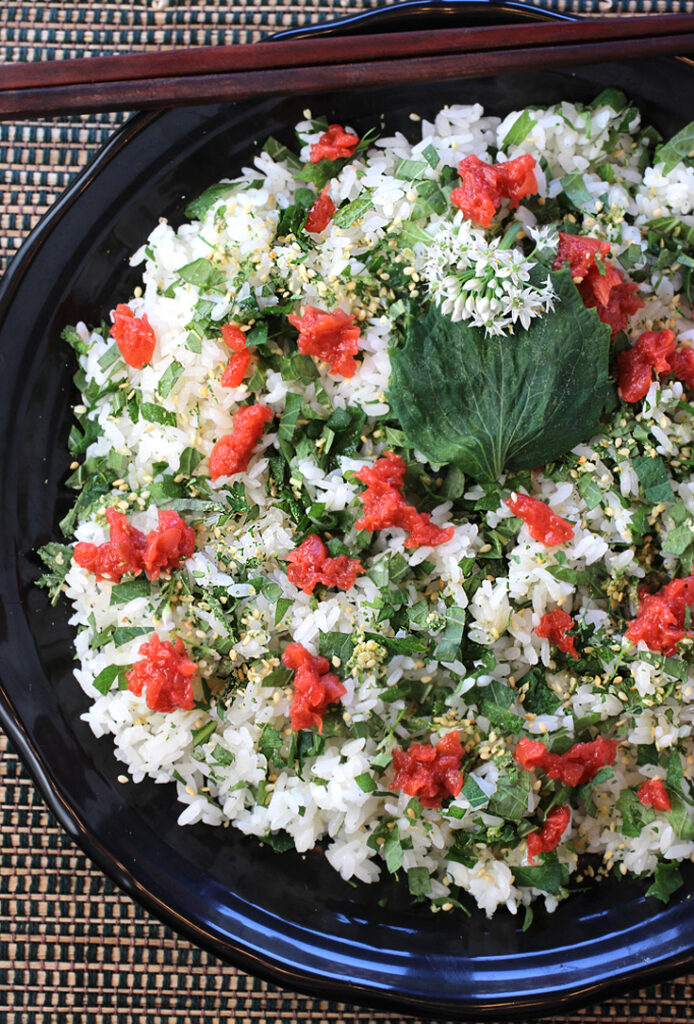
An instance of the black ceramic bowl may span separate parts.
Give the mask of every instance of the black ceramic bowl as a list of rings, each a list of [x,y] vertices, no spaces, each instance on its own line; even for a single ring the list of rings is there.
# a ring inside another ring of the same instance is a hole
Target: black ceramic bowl
[[[95,863],[150,911],[220,957],[286,986],[336,998],[439,1017],[528,1016],[591,1000],[683,971],[694,953],[694,910],[686,889],[666,907],[644,896],[644,885],[610,882],[571,897],[551,916],[538,911],[531,929],[523,935],[519,921],[504,912],[487,921],[482,915],[431,914],[388,880],[379,886],[348,886],[318,853],[279,855],[232,830],[176,826],[177,807],[171,787],[117,784],[120,769],[108,740],[97,741],[79,718],[87,701],[72,677],[72,637],[67,606],[50,607],[45,592],[33,587],[40,571],[34,551],[58,533],[56,525],[71,499],[62,485],[68,465],[72,359],[59,338],[61,327],[78,319],[99,322],[116,302],[126,300],[137,280],[126,260],[162,215],[178,223],[188,199],[249,161],[268,133],[292,142],[292,127],[307,104],[306,97],[184,109],[132,118],[55,205],[12,264],[0,290],[0,479],[0,574],[1,720],[54,814]],[[645,65],[636,62],[501,76],[480,80],[315,97],[312,109],[363,131],[384,116],[387,128],[411,129],[408,113],[433,114],[443,103],[480,101],[494,113],[563,99],[588,101],[606,86],[621,88],[639,104],[646,120],[669,136],[693,115],[683,106],[694,85],[693,64],[664,58]],[[387,910],[377,903],[387,894]]]

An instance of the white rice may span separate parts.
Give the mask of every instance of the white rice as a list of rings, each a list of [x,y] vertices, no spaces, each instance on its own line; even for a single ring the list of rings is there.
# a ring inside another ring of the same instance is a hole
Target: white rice
[[[664,460],[687,523],[694,514],[694,486],[677,463],[691,456],[692,421],[680,382],[654,382],[642,407],[617,410],[602,442],[585,442],[550,474],[533,473],[532,493],[575,526],[575,537],[561,548],[546,548],[514,521],[497,488],[494,508],[474,511],[486,490],[468,480],[463,502],[429,504],[434,524],[456,526],[452,539],[438,547],[407,550],[401,528],[377,532],[366,549],[354,524],[362,509],[354,473],[387,449],[389,354],[395,335],[387,278],[364,284],[370,252],[413,216],[419,180],[435,181],[468,154],[502,161],[528,152],[537,159],[540,204],[524,203],[517,216],[531,230],[542,207],[564,193],[566,175],[580,173],[589,200],[573,216],[576,232],[608,239],[613,259],[643,269],[650,221],[669,216],[694,229],[694,167],[682,161],[666,172],[662,164],[640,170],[639,113],[561,104],[532,112],[533,127],[518,144],[503,145],[521,110],[499,120],[476,107],[451,106],[419,124],[421,138],[385,137],[347,164],[329,185],[336,205],[369,195],[368,209],[349,227],[328,226],[306,252],[292,239],[275,237],[278,218],[304,186],[289,165],[263,151],[202,217],[177,229],[160,221],[131,263],[142,268],[142,283],[129,303],[136,316],[146,314],[158,338],[154,356],[140,371],[108,360],[114,341],[78,324],[86,350],[78,359],[92,397],[83,399],[96,436],[79,459],[121,454],[122,470],[74,529],[75,540],[108,540],[103,511],[113,504],[143,531],[154,527],[164,477],[194,500],[180,514],[196,526],[196,554],[173,576],[184,579],[193,599],[162,602],[168,578],[127,603],[111,604],[112,586],[73,564],[64,582],[76,629],[77,679],[92,703],[83,716],[97,736],[109,735],[132,780],[176,781],[181,824],[229,825],[261,838],[289,836],[300,853],[322,842],[329,862],[344,878],[373,883],[388,868],[408,878],[413,892],[428,895],[433,910],[452,910],[464,892],[488,915],[503,906],[513,913],[539,895],[550,908],[584,877],[578,854],[597,854],[600,872],[652,873],[664,862],[694,858],[690,784],[694,685],[690,675],[622,639],[609,600],[621,601],[621,616],[636,614],[636,586],[647,574],[633,527],[634,508],[653,519],[652,544],[663,545],[674,526],[668,503],[647,509],[634,465],[619,452],[637,421],[643,440]],[[311,598],[287,581],[285,557],[296,545],[296,523],[268,490],[270,462],[281,450],[281,432],[270,424],[248,465],[233,481],[251,511],[233,513],[221,523],[211,502],[227,500],[226,479],[208,483],[207,460],[218,437],[230,431],[233,412],[250,397],[249,383],[227,390],[218,383],[228,354],[213,325],[234,321],[247,327],[278,303],[279,282],[298,313],[306,305],[360,312],[360,363],[352,380],[334,376],[316,360],[316,378],[303,382],[268,366],[254,395],[281,420],[289,395],[301,395],[305,414],[325,417],[334,409],[363,409],[367,418],[353,449],[325,469],[318,445],[305,444],[290,461],[291,488],[337,524],[328,530],[361,559],[366,570],[350,591],[319,591]],[[571,823],[554,855],[564,872],[559,887],[529,885],[524,836],[540,827],[540,776],[533,774],[526,807],[517,819],[490,812],[519,735],[495,728],[476,701],[502,683],[511,688],[510,712],[521,717],[528,736],[554,738],[566,747],[579,738],[576,723],[590,715],[620,739],[617,761],[588,799],[572,799]],[[118,645],[97,635],[134,625],[183,642],[217,696],[209,700],[198,683],[199,708],[162,715],[117,683],[104,695],[92,685],[104,668],[134,664],[144,633]],[[349,663],[332,662],[346,689],[321,742],[300,761],[290,752],[291,681],[277,673],[281,651],[294,640],[316,655],[327,633],[342,633],[357,643]],[[470,803],[470,787],[439,810],[390,790],[394,770],[379,756],[397,746],[437,741],[455,727],[467,749],[465,774],[481,797]],[[680,297],[683,272],[676,267],[665,279],[656,269],[638,275],[643,305],[628,333],[671,326],[684,341],[694,337]],[[681,772],[680,821],[660,812],[636,834],[624,824],[620,795],[652,776],[675,778],[674,750]],[[463,645],[478,644],[475,660],[388,653],[363,633],[440,639],[451,607],[466,611]],[[546,611],[563,608],[592,633],[601,671],[578,670],[534,629]],[[537,715],[525,710],[518,682],[535,666],[561,704]],[[402,683],[432,685],[442,698],[423,726],[411,702],[391,690]],[[175,426],[133,418],[113,401],[122,394],[169,411]],[[216,291],[179,280],[178,269],[201,258],[221,272]],[[427,244],[415,241],[405,253],[412,282],[426,292]],[[379,611],[394,596],[413,613],[405,630]],[[450,205],[420,222],[435,239],[453,219]],[[308,120],[297,126],[301,161],[322,132]],[[486,551],[494,531],[511,529],[488,577]],[[394,176],[402,159],[424,162],[416,183]],[[202,456],[190,486],[182,461],[188,448]],[[659,549],[665,571],[683,576],[677,556]],[[162,396],[161,378],[173,364],[181,369],[170,391]],[[208,326],[189,339],[202,300]],[[598,488],[598,502],[585,499],[587,478]],[[384,581],[384,567],[401,565],[396,581]],[[677,665],[690,661],[691,644],[684,642]],[[278,737],[279,755],[273,759],[267,737]],[[214,647],[229,636],[226,653]],[[624,417],[624,439],[615,423]]]

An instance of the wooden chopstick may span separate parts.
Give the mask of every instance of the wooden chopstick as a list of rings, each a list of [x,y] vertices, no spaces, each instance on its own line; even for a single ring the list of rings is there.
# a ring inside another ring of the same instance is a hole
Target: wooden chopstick
[[[587,19],[573,23],[561,21],[481,27],[383,33],[361,36],[291,40],[128,54],[31,63],[0,64],[0,91],[61,86],[188,76],[332,64],[359,63],[367,61],[455,53],[468,53],[535,46],[638,38],[694,32],[694,14],[607,18]]]
[[[481,76],[532,69],[667,55],[694,55],[694,16],[665,16],[653,18],[615,20],[630,34],[610,38],[612,23],[600,22],[502,27],[506,48],[467,52],[460,41],[458,52],[421,56],[421,49],[409,50],[406,37],[417,36],[421,47],[423,36],[433,43],[432,33],[407,33],[395,36],[372,36],[342,40],[318,40],[310,43],[312,64],[286,63],[291,51],[281,42],[240,47],[244,52],[263,47],[260,61],[266,61],[265,49],[276,58],[271,66],[231,72],[190,73],[97,81],[74,81],[26,88],[0,89],[0,119],[110,110],[156,108],[228,101],[275,95],[296,95],[364,87]],[[334,48],[338,42],[348,44],[348,57],[374,53],[376,39],[389,40],[388,59],[354,60],[338,63],[334,51],[330,62],[319,63],[316,57],[316,44],[325,42]],[[644,23],[675,23],[687,25],[693,31],[662,35],[643,32]],[[522,28],[554,30],[543,35],[544,45],[519,46]],[[499,28],[480,30],[462,30],[470,46],[470,33],[496,33],[484,38],[500,40]],[[105,58],[113,74],[121,58]],[[305,59],[306,52],[302,44],[301,59],[297,50],[292,60]],[[589,42],[581,30],[590,28],[593,33]],[[392,40],[396,40],[399,57],[393,57]],[[63,64],[80,64],[80,70],[93,59]],[[172,53],[158,54],[169,59]]]

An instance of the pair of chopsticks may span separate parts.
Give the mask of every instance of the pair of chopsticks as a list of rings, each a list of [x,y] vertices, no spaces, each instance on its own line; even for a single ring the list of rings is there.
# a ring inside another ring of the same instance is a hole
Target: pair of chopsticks
[[[155,108],[228,101],[275,95],[296,95],[353,88],[483,76],[503,72],[667,55],[694,55],[694,14],[505,25],[490,27],[416,31],[347,37],[306,39],[140,53],[23,64],[0,64],[0,119],[113,110]]]

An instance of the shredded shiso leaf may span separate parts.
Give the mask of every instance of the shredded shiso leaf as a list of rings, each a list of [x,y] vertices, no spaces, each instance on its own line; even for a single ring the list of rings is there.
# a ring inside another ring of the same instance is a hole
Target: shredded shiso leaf
[[[153,357],[141,370],[127,365],[108,328],[66,327],[63,337],[74,349],[80,398],[69,440],[75,504],[59,525],[63,536],[40,549],[50,601],[65,593],[73,607],[79,682],[91,702],[83,717],[99,737],[110,732],[133,780],[176,781],[182,824],[233,825],[282,851],[321,845],[344,879],[371,882],[390,872],[434,912],[525,908],[523,928],[532,927],[531,901],[539,897],[550,911],[575,888],[613,872],[647,879],[647,894],[664,902],[683,885],[679,863],[694,857],[694,677],[690,608],[675,651],[651,650],[624,637],[645,588],[651,593],[691,573],[694,562],[694,406],[683,382],[656,373],[642,402],[624,402],[614,386],[617,358],[642,332],[672,330],[680,346],[694,344],[691,310],[694,245],[692,124],[664,143],[620,92],[608,89],[588,107],[564,103],[489,119],[480,108],[451,107],[424,121],[419,142],[364,134],[353,156],[311,163],[308,154],[329,123],[309,117],[298,128],[298,148],[272,139],[236,180],[213,185],[187,207],[188,225],[158,224],[132,261],[143,265],[142,285],[128,304],[136,316],[148,315],[158,340]],[[176,511],[195,532],[195,553],[179,567],[150,581],[141,574],[101,583],[71,560],[74,542],[105,544],[109,507],[145,533],[155,527],[157,510]],[[616,337],[584,303],[568,270],[553,270],[559,231],[610,242],[610,258],[645,304]],[[513,209],[503,201],[488,230],[466,224],[449,201],[466,153],[503,162],[528,152],[536,159],[539,191]],[[403,500],[453,535],[443,544],[408,549],[405,529],[364,530],[361,473],[389,451],[407,465]],[[129,673],[152,634],[181,643],[197,667],[194,708],[164,714],[129,691]],[[353,313],[361,331],[356,375],[344,380],[300,348],[287,316],[310,306]],[[431,807],[394,785],[398,752],[433,746],[455,730],[463,746],[461,791]],[[291,642],[327,659],[346,691],[324,714],[322,730],[290,727],[295,675],[281,660]],[[287,555],[312,533],[321,537],[331,558],[358,558],[364,568],[351,589],[302,591],[287,579]],[[600,737],[616,744],[615,760],[575,787],[518,762],[518,741],[539,741],[556,756]],[[244,473],[212,481],[207,460],[239,408],[263,402],[272,415]],[[533,496],[572,526],[573,537],[552,547],[538,542],[507,505],[517,494]],[[239,388],[219,384],[229,353],[221,331],[228,322],[241,326],[253,359]],[[528,859],[528,840],[560,806],[570,809],[570,823],[555,846]],[[545,612],[567,612],[576,655],[536,631]],[[306,231],[306,213],[326,187],[337,209],[322,233]],[[643,804],[639,787],[656,778],[666,787],[670,810]]]

